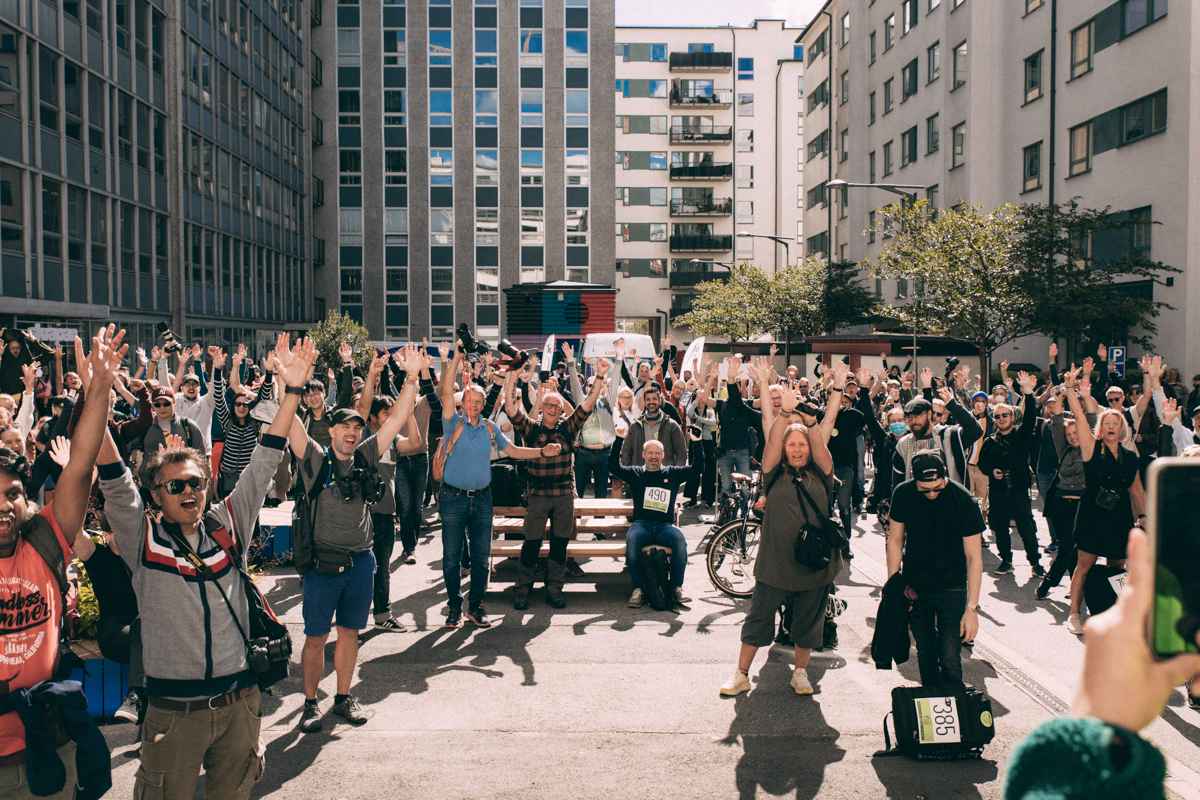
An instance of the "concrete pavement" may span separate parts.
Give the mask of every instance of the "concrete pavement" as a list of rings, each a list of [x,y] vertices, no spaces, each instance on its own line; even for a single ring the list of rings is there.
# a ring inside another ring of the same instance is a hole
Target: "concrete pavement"
[[[298,667],[263,704],[267,767],[253,797],[294,798],[631,798],[659,797],[1000,798],[1007,758],[1022,736],[1070,700],[1081,663],[1083,642],[1066,632],[1065,587],[1040,604],[1032,597],[1035,581],[1019,553],[1014,576],[985,576],[980,601],[984,607],[976,657],[963,660],[966,683],[985,687],[992,700],[998,736],[978,762],[918,763],[902,758],[871,758],[883,746],[882,723],[894,685],[917,683],[915,656],[897,671],[877,671],[868,653],[880,583],[886,573],[882,538],[873,518],[855,521],[853,566],[839,577],[839,596],[848,601],[837,650],[814,654],[809,670],[817,694],[800,698],[790,689],[791,647],[763,649],[751,670],[752,691],[730,700],[716,692],[734,669],[746,601],[734,601],[713,590],[696,547],[707,530],[695,512],[685,512],[684,531],[693,550],[684,588],[694,601],[676,614],[626,608],[630,584],[620,561],[585,561],[586,575],[566,585],[567,610],[553,612],[536,589],[526,613],[511,608],[512,566],[500,563],[485,604],[497,624],[489,630],[445,630],[438,530],[422,538],[415,565],[392,565],[394,608],[409,633],[364,632],[354,692],[375,717],[357,729],[328,714],[323,733],[304,735],[296,730],[302,698]],[[1200,797],[1200,717],[1178,694],[1148,735],[1173,759],[1174,788],[1184,797]],[[270,599],[292,631],[298,659],[302,638],[298,579],[282,570],[261,579]],[[115,724],[104,729],[115,754],[113,797],[130,797],[137,763],[133,726]],[[328,711],[334,686],[331,642],[321,707]],[[999,562],[985,551],[985,571]]]

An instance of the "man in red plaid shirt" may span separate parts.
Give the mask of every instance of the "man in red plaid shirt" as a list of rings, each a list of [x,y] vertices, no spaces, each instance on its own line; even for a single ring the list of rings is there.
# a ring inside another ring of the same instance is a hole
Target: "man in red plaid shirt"
[[[546,603],[557,610],[567,607],[561,592],[565,582],[566,549],[574,524],[574,492],[573,453],[578,433],[593,410],[603,389],[610,362],[602,357],[596,364],[597,376],[588,395],[569,417],[563,418],[564,400],[557,392],[549,392],[542,399],[540,421],[532,420],[523,410],[515,395],[514,373],[509,371],[505,386],[505,410],[523,444],[534,448],[553,443],[561,444],[560,454],[550,457],[541,457],[527,461],[528,501],[523,530],[525,538],[519,563],[514,598],[514,609],[528,609],[528,598],[534,582],[534,572],[548,518],[551,524],[551,531],[546,583]]]

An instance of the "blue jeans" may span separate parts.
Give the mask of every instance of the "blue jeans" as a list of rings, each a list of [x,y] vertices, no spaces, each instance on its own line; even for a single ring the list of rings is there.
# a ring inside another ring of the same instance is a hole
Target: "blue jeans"
[[[966,609],[966,590],[943,590],[920,594],[912,607],[909,622],[916,646],[921,685],[927,689],[942,689],[947,692],[963,688],[961,660],[962,639],[960,633],[961,621]]]
[[[397,516],[400,522],[400,535],[403,551],[410,552],[415,550],[422,520],[422,500],[428,477],[428,454],[423,453],[397,459],[395,486]]]
[[[732,473],[750,474],[750,449],[737,449],[735,450],[726,450],[719,460],[721,484],[721,490],[722,494],[732,493],[733,489]],[[743,512],[749,500],[749,490],[748,486],[741,489]]]
[[[461,610],[462,602],[460,563],[464,547],[469,543],[471,572],[468,599],[468,610],[480,605],[487,588],[492,536],[493,506],[491,488],[478,497],[466,497],[443,487],[439,496],[442,525],[443,553],[443,576],[448,596],[448,608],[452,611]]]
[[[651,545],[663,545],[671,548],[670,565],[672,582],[677,587],[682,586],[687,562],[687,542],[681,530],[670,522],[652,522],[639,520],[632,523],[627,533],[627,563],[631,576],[633,588],[638,589],[644,588],[639,562],[642,548]]]
[[[595,450],[579,447],[574,450],[574,467],[576,495],[582,498],[590,480],[595,480],[595,496],[598,500],[607,498],[609,485],[608,462],[610,454],[610,446]]]
[[[1046,473],[1038,471],[1036,475],[1037,486],[1043,505],[1043,513],[1047,521],[1048,528],[1053,544],[1058,542],[1057,528],[1053,516],[1050,512],[1049,505],[1046,500],[1046,496],[1050,485],[1053,480],[1055,473]]]

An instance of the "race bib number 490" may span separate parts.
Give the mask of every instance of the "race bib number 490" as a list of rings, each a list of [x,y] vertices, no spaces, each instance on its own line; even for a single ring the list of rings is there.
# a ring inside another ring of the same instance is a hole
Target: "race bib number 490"
[[[669,511],[670,497],[671,492],[667,489],[658,487],[646,487],[644,490],[643,503],[643,509],[666,513]]]
[[[918,698],[914,700],[917,716],[918,740],[920,744],[961,743],[961,731],[955,697],[943,698]]]

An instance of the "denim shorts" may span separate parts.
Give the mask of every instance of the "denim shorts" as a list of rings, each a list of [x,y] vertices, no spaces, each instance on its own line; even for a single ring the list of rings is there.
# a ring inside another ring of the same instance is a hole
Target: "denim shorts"
[[[368,550],[353,556],[352,566],[341,574],[333,575],[321,574],[313,570],[304,575],[302,612],[304,621],[304,635],[312,637],[328,635],[331,629],[331,622],[336,621],[336,626],[356,630],[367,629],[373,594],[373,581],[376,564],[373,551]]]

